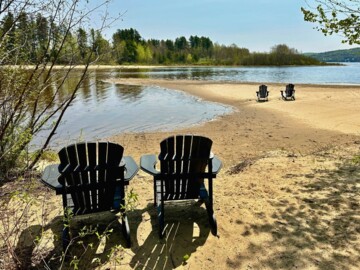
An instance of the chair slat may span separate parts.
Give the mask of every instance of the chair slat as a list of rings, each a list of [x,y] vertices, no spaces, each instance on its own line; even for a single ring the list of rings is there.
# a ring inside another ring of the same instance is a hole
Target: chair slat
[[[90,183],[97,183],[97,171],[93,170],[96,167],[97,163],[97,152],[96,143],[87,143],[88,165],[90,170],[89,173],[89,177]],[[98,201],[98,189],[94,188],[95,189],[90,190],[91,200],[91,209],[97,209]]]
[[[89,183],[89,172],[85,171],[84,169],[88,166],[87,159],[86,147],[86,143],[78,143],[77,146],[78,160],[81,170],[81,181],[83,185]],[[91,199],[90,189],[89,191],[85,191],[83,192],[85,200],[85,208],[87,209],[91,209],[91,202],[90,197]]]
[[[182,164],[183,163],[181,160],[183,153],[184,136],[176,136],[176,155],[175,168],[176,174],[179,176],[173,180],[171,180],[175,183],[173,184],[175,189],[174,191],[176,194],[180,194],[181,192],[181,184],[182,180],[181,180]]]
[[[106,142],[99,142],[98,145],[98,161],[97,166],[98,164],[100,168],[105,167],[107,160],[107,153],[108,143]],[[98,195],[98,208],[101,209],[106,208],[105,203],[106,205],[106,198],[105,189],[103,188],[99,188],[101,189],[98,189],[99,194]],[[105,169],[99,169],[98,172],[98,182],[100,183],[105,182],[106,178],[106,171]]]
[[[112,143],[108,143],[107,154],[107,162],[108,168],[105,175],[106,177],[105,182],[108,182],[104,191],[106,195],[104,199],[105,208],[113,205],[114,200],[115,190],[121,193],[117,194],[120,198],[124,199],[125,194],[123,194],[124,186],[124,181],[119,181],[119,187],[116,186],[116,179],[124,179],[124,167],[119,167],[124,150],[122,146]],[[123,200],[121,203],[123,204]]]
[[[77,160],[77,156],[76,152],[75,145],[71,145],[67,147],[66,146],[67,160],[67,165],[70,165],[70,169],[71,171],[75,169],[76,168],[78,164]],[[73,201],[74,207],[74,211],[78,211],[83,209],[84,205],[82,194],[78,192],[75,191],[70,193]],[[80,184],[81,184],[81,182],[79,174],[69,173],[64,176],[65,180],[65,186],[76,186]]]

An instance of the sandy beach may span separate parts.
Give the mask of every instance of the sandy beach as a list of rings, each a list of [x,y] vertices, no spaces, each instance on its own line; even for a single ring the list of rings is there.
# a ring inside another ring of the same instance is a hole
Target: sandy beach
[[[131,248],[123,250],[120,262],[109,261],[100,269],[325,269],[360,269],[360,164],[353,163],[353,158],[360,153],[360,86],[296,85],[296,101],[284,102],[280,97],[280,90],[284,90],[284,84],[268,84],[269,102],[256,103],[256,92],[259,84],[224,83],[197,81],[126,79],[111,82],[124,84],[153,85],[186,92],[206,100],[223,103],[234,107],[234,113],[204,124],[171,132],[160,132],[118,135],[107,139],[125,146],[125,155],[131,155],[138,163],[142,154],[159,153],[159,142],[171,134],[198,134],[211,138],[213,142],[213,152],[223,161],[223,168],[214,183],[214,207],[218,225],[218,236],[213,236],[210,232],[205,207],[193,202],[167,205],[165,209],[165,220],[168,225],[168,237],[162,240],[158,238],[156,212],[153,205],[152,177],[140,171],[129,186],[140,197],[135,211],[128,213],[133,244]],[[49,191],[51,216],[56,220],[62,200]],[[113,245],[123,243],[121,230],[117,228],[111,241]],[[58,229],[62,221],[53,221]]]
[[[141,172],[131,185],[139,195],[142,218],[140,222],[137,210],[129,219],[136,225],[133,231],[136,243],[124,260],[129,259],[129,268],[144,269],[169,269],[178,267],[185,269],[358,269],[360,265],[360,221],[359,198],[360,165],[351,164],[351,159],[360,152],[360,87],[340,86],[296,85],[296,102],[281,101],[280,92],[285,86],[278,84],[267,84],[270,92],[269,102],[257,103],[255,93],[259,84],[216,83],[212,82],[126,79],[115,83],[154,85],[186,92],[204,99],[231,105],[236,109],[234,113],[203,125],[173,132],[117,136],[110,139],[126,146],[126,153],[133,155],[138,161],[142,153],[159,153],[159,142],[169,135],[180,133],[200,134],[213,139],[213,152],[222,159],[224,166],[214,185],[215,210],[218,223],[218,237],[211,236],[207,222],[206,213],[186,205],[179,209],[170,206],[165,216],[172,229],[167,241],[159,241],[150,224],[156,227],[156,213],[151,204],[152,200],[151,177]],[[185,265],[182,258],[186,255],[190,256]]]

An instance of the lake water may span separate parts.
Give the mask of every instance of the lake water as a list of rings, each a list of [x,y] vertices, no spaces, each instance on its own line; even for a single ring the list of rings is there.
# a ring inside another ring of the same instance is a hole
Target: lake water
[[[236,82],[282,83],[322,84],[360,85],[360,63],[341,63],[343,66],[306,66],[294,67],[290,66],[286,67],[214,67],[168,68],[129,70],[113,70],[111,76],[123,78],[132,78],[177,79],[206,80],[213,81]]]
[[[232,112],[233,108],[218,103],[208,102],[182,92],[151,86],[137,86],[103,83],[102,80],[111,75],[106,71],[95,71],[90,77],[90,81],[87,81],[79,91],[76,98],[66,112],[62,122],[52,140],[51,147],[57,149],[66,144],[81,140],[94,140],[101,139],[122,133],[152,131],[167,131],[190,126],[206,122],[214,119],[222,115]],[[48,131],[42,131],[32,142],[34,149],[45,141]]]
[[[53,149],[78,140],[93,140],[105,138],[120,133],[166,130],[168,131],[206,122],[225,114],[231,113],[233,109],[224,105],[205,101],[180,92],[158,87],[146,86],[133,86],[104,83],[103,81],[110,78],[133,78],[184,79],[232,82],[287,83],[339,84],[344,85],[360,85],[360,63],[353,63],[342,66],[296,67],[200,67],[178,68],[174,67],[166,68],[142,69],[113,69],[92,71],[89,80],[85,81],[75,100],[64,116],[64,120],[57,132],[52,144]],[[40,145],[47,133],[43,132],[34,141],[34,145]]]

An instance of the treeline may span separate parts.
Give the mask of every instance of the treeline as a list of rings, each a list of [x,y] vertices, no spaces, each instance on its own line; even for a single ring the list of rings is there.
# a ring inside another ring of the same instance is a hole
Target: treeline
[[[9,64],[38,63],[39,57],[44,51],[48,52],[45,58],[41,57],[41,61],[50,61],[57,58],[57,64],[81,64],[87,62],[90,58],[100,64],[140,64],[163,65],[180,64],[203,65],[321,65],[321,62],[310,57],[302,55],[296,50],[282,44],[274,46],[269,53],[252,53],[246,48],[241,48],[234,44],[227,46],[215,43],[207,37],[190,36],[188,39],[182,36],[172,40],[143,39],[136,29],[128,29],[118,30],[113,34],[111,43],[102,36],[101,32],[93,29],[86,31],[82,28],[73,33],[65,33],[66,30],[49,18],[43,17],[40,13],[35,15],[24,12],[15,18],[10,12],[1,20],[0,29],[0,36],[6,35],[6,39],[0,49],[9,54],[7,60]],[[11,58],[12,50],[17,50],[16,59]],[[53,55],[60,50],[57,49],[62,45],[61,55]],[[66,39],[60,38],[66,35]]]
[[[356,48],[355,48],[343,50],[339,50],[331,51],[320,53],[307,53],[306,55],[320,61],[327,62],[360,62],[360,47]]]

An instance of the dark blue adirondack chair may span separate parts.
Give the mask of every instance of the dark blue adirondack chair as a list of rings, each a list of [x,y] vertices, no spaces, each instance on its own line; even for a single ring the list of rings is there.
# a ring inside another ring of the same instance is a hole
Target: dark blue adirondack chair
[[[258,102],[264,101],[268,101],[269,90],[268,92],[267,87],[266,85],[260,85],[259,87],[259,91],[256,92],[258,100]]]
[[[68,221],[68,215],[72,213],[74,216],[105,211],[122,212],[122,230],[129,248],[131,244],[129,224],[124,210],[125,204],[125,187],[138,171],[138,167],[134,160],[129,156],[123,157],[124,148],[120,145],[108,142],[87,142],[69,145],[63,148],[59,151],[60,164],[56,164],[47,166],[44,171],[41,178],[42,182],[51,188],[55,190],[57,195],[62,195],[64,211],[63,248],[65,251],[70,241]]]
[[[157,157],[154,155],[145,155],[141,157],[140,165],[141,169],[154,176],[154,200],[158,211],[159,227],[159,234],[160,238],[164,236],[165,232],[164,211],[164,203],[167,201],[199,199],[205,202],[212,234],[217,236],[217,225],[213,209],[213,185],[212,181],[220,170],[222,165],[221,161],[215,156],[211,152],[212,141],[206,137],[187,135],[178,135],[167,138],[160,143],[160,152],[158,159],[160,162],[160,171],[156,170]],[[208,191],[206,188],[205,178],[208,179]]]
[[[285,86],[287,87],[286,88],[285,91],[280,91],[281,93],[282,99],[287,101],[290,100],[295,100],[295,91],[294,86],[295,88],[294,84],[289,84]]]

